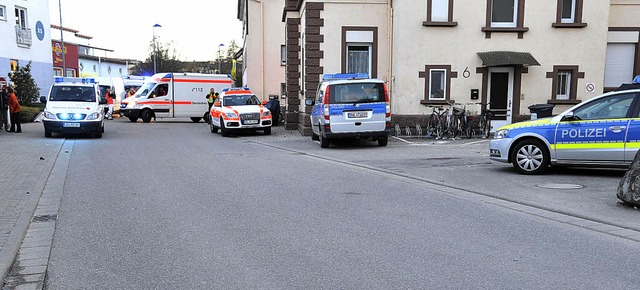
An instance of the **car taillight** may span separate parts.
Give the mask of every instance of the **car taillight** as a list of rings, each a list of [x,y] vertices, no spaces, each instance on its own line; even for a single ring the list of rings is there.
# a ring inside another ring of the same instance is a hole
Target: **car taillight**
[[[330,98],[330,86],[327,86],[325,90],[325,95],[323,101],[324,106],[323,107],[324,116],[325,120],[330,120],[329,100]]]
[[[391,117],[390,104],[390,99],[388,90],[386,84],[383,84],[385,99],[386,118],[390,118]]]

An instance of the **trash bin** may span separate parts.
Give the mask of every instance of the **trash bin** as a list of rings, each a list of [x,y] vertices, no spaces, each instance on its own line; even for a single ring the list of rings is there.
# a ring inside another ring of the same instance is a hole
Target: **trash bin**
[[[552,116],[552,112],[555,105],[553,104],[535,104],[528,107],[530,111],[531,115],[531,119],[534,120],[538,118],[550,117]]]

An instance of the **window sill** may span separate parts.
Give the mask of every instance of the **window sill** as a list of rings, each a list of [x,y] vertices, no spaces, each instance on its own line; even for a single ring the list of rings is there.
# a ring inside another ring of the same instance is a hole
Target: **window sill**
[[[491,33],[497,32],[500,33],[518,33],[518,38],[522,40],[524,33],[529,31],[529,27],[484,27],[480,30],[485,33],[485,37],[487,38],[491,38]]]
[[[421,100],[420,103],[424,105],[450,105],[451,103],[455,103],[455,101],[451,100]]]
[[[553,22],[552,27],[557,28],[583,28],[587,26],[587,23],[554,23]]]
[[[456,22],[432,22],[424,21],[422,24],[423,26],[428,27],[455,27],[459,24]]]
[[[548,99],[547,104],[562,105],[575,105],[581,103],[581,100],[549,100]]]

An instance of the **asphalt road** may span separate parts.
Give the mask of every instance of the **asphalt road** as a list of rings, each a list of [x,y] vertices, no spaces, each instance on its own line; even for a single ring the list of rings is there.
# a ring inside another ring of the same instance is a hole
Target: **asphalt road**
[[[629,289],[637,287],[640,278],[635,271],[640,244],[630,240],[516,211],[485,202],[479,198],[452,195],[437,189],[431,183],[398,175],[422,170],[435,181],[465,186],[474,179],[478,190],[509,195],[526,194],[529,189],[511,185],[489,189],[486,184],[508,184],[505,176],[513,173],[504,165],[489,163],[471,145],[482,149],[482,144],[455,145],[471,157],[456,161],[442,155],[445,149],[437,144],[413,145],[394,140],[386,149],[364,143],[320,151],[319,145],[306,139],[292,139],[254,135],[226,138],[209,133],[207,125],[182,122],[131,123],[117,120],[108,123],[103,139],[77,137],[69,166],[47,274],[46,289],[306,289],[329,288],[358,289],[506,289]],[[637,218],[638,212],[611,202],[613,207]],[[587,173],[586,179],[604,178],[607,183],[620,178]],[[464,176],[464,172],[473,172],[473,177]]]

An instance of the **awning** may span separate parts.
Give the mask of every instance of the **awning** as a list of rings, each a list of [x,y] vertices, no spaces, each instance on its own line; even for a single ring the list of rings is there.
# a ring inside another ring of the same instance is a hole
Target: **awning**
[[[538,62],[530,53],[526,52],[500,51],[491,51],[487,52],[479,52],[477,53],[483,62],[483,66],[487,67],[508,66],[516,65],[529,66],[541,66]]]

